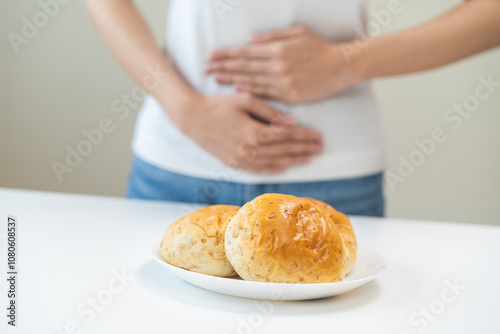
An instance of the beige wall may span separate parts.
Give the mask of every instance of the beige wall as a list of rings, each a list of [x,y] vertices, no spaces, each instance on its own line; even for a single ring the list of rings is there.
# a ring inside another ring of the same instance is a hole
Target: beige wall
[[[131,154],[130,145],[137,108],[132,108],[129,116],[122,121],[111,112],[111,102],[130,92],[134,84],[108,54],[98,36],[90,24],[81,1],[69,0],[24,44],[19,46],[19,53],[15,53],[8,39],[8,32],[21,34],[23,16],[30,20],[42,10],[35,0],[21,2],[5,1],[0,3],[0,47],[1,66],[0,79],[0,186],[7,187],[118,196],[123,196]],[[447,140],[437,144],[435,150],[401,182],[387,188],[389,215],[394,217],[499,224],[500,208],[500,138],[497,128],[500,123],[500,88],[479,104],[479,108],[456,129],[451,128],[454,123],[443,121],[447,108],[470,99],[479,83],[477,78],[491,76],[500,82],[500,50],[497,49],[433,72],[377,81],[375,87],[383,117],[386,134],[388,171],[398,173],[399,157],[406,159],[419,157],[415,141],[430,138],[433,131],[442,131]],[[65,174],[61,183],[50,166],[55,161],[64,161],[68,144],[73,150],[84,137],[82,131],[96,128],[108,119],[110,123],[106,125],[113,129],[72,172]],[[384,32],[409,26],[430,18],[458,3],[458,1],[401,1],[403,9],[399,14],[391,16],[389,24],[383,28]],[[138,1],[139,5],[149,20],[159,40],[163,39],[163,29],[168,1]],[[385,9],[387,0],[372,1],[372,7],[376,10]]]

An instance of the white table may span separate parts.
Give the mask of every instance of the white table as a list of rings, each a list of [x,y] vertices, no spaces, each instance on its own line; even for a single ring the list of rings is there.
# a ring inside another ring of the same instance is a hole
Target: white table
[[[218,294],[198,288],[182,281],[151,260],[148,251],[150,241],[161,237],[169,224],[193,208],[174,203],[132,201],[123,199],[4,189],[0,189],[0,244],[2,276],[0,288],[1,333],[107,333],[368,333],[373,334],[454,333],[500,333],[500,228],[492,226],[352,217],[359,244],[377,250],[389,260],[390,268],[371,283],[340,296],[312,301],[288,302],[279,301],[266,303]],[[7,327],[6,308],[6,228],[8,215],[16,216],[19,224],[18,287],[17,328]],[[116,279],[123,271],[131,277]]]

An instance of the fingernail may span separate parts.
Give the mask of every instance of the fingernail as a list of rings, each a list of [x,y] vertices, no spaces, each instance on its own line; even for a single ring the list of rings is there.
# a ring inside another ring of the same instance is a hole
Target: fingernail
[[[209,62],[211,63],[208,63],[206,67],[207,71],[213,71],[216,67],[214,63],[213,62]]]
[[[286,114],[284,117],[284,121],[287,125],[291,125],[295,124],[296,120],[294,116],[289,114]]]
[[[219,55],[220,54],[216,51],[214,51],[210,56],[210,60],[215,60]]]
[[[302,158],[302,163],[307,163],[311,162],[312,158],[309,156]]]
[[[261,36],[257,34],[255,34],[252,36],[252,40],[255,42],[258,42],[262,40]]]

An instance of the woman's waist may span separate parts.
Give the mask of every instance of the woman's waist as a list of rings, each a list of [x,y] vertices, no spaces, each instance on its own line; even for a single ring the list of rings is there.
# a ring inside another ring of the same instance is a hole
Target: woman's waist
[[[274,101],[266,101],[277,109],[295,115],[296,125],[314,129],[322,133],[324,138],[324,152],[330,154],[342,154],[357,151],[383,147],[383,139],[379,116],[376,106],[368,98],[362,103],[359,97],[351,102],[349,98],[345,97],[341,99],[332,98],[313,103],[293,105],[281,105]],[[147,137],[158,142],[158,145],[180,147],[184,142],[192,141],[176,128],[169,119],[167,114],[153,96],[148,96],[143,106],[137,123],[136,136]],[[280,129],[271,127],[271,131],[280,131]],[[264,134],[269,136],[269,130]]]

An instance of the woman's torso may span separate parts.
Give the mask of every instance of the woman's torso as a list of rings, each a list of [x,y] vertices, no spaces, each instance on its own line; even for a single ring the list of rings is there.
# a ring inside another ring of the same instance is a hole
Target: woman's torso
[[[225,178],[235,182],[254,183],[294,182],[322,180],[361,176],[381,171],[383,164],[383,145],[379,117],[369,83],[362,83],[334,96],[313,103],[289,105],[272,101],[267,101],[280,110],[294,114],[298,124],[320,130],[324,135],[326,152],[314,158],[311,164],[293,167],[284,173],[273,175],[264,175],[229,169],[182,134],[170,122],[166,114],[152,97],[147,98],[139,117],[133,146],[136,154],[149,162],[166,169],[203,178]],[[230,94],[235,92],[231,86],[221,85],[204,72],[206,61],[211,53],[218,48],[248,44],[252,34],[303,24],[331,41],[337,43],[353,41],[363,29],[365,0],[221,0],[217,1],[195,0],[171,0],[167,29],[167,50],[172,62],[190,85],[199,92],[206,95]]]

